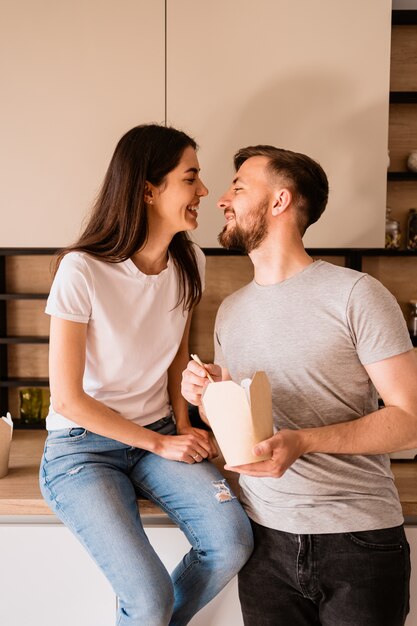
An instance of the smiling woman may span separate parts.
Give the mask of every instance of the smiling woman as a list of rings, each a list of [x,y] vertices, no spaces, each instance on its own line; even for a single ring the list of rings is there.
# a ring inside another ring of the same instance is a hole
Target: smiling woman
[[[186,402],[180,392],[181,375],[189,357],[188,340],[192,309],[199,300],[204,284],[205,255],[188,237],[187,231],[196,229],[199,200],[209,192],[201,180],[195,141],[179,130],[155,125],[133,127],[118,143],[87,226],[77,243],[60,252],[46,311],[51,317],[50,368],[51,405],[47,419],[48,434],[40,474],[41,490],[50,507],[88,548],[119,598],[119,626],[185,624],[226,585],[246,561],[253,547],[250,524],[237,499],[219,502],[215,485],[224,478],[209,460],[218,454],[210,433],[191,426]],[[192,546],[170,577],[145,536],[137,510],[138,495],[156,501],[183,530]]]
[[[150,232],[156,241],[164,240],[167,249],[172,239],[178,232],[197,229],[197,220],[200,198],[207,195],[208,191],[199,176],[200,170],[195,148],[191,145],[185,148],[177,166],[165,176],[164,182],[154,185],[148,181],[145,191],[145,200],[147,204],[147,216]]]
[[[101,189],[84,232],[76,243],[62,250],[58,256],[58,265],[67,252],[80,251],[111,263],[118,263],[129,258],[146,274],[156,274],[166,267],[169,253],[175,263],[180,279],[181,300],[187,306],[196,304],[201,296],[201,283],[196,261],[197,248],[191,242],[186,232],[197,227],[197,221],[187,219],[186,207],[198,204],[201,196],[207,195],[208,191],[199,178],[199,166],[196,153],[197,143],[187,134],[172,128],[151,124],[135,127],[126,133],[117,144]]]

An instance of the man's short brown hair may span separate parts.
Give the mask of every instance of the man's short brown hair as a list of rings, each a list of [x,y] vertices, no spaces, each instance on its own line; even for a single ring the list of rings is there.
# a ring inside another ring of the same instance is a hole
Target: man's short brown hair
[[[266,156],[269,160],[267,167],[273,181],[279,177],[281,183],[288,187],[292,193],[294,202],[298,212],[298,222],[302,235],[308,227],[319,219],[325,209],[328,200],[329,188],[327,176],[321,166],[311,158],[303,154],[268,145],[256,145],[240,149],[234,156],[234,163],[236,172],[248,158],[259,156]]]

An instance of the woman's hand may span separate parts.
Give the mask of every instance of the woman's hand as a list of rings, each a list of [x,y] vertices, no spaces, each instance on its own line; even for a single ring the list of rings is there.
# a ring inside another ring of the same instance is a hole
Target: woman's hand
[[[167,459],[184,462],[190,464],[197,463],[208,458],[213,458],[213,443],[210,439],[209,433],[190,427],[184,429],[188,434],[168,435],[159,435],[157,443],[153,451],[160,456]]]
[[[193,434],[200,438],[200,445],[206,449],[207,453],[207,457],[204,458],[212,459],[216,458],[219,454],[217,447],[215,443],[214,437],[212,433],[203,429],[198,428],[190,426],[185,426],[187,427],[179,428],[177,426],[177,431],[178,435]]]

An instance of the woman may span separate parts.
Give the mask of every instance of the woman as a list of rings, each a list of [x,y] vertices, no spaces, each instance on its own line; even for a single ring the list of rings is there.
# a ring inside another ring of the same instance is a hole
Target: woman
[[[47,421],[48,435],[40,470],[41,491],[52,509],[77,536],[107,576],[119,600],[118,626],[182,625],[219,592],[247,560],[253,547],[250,525],[236,498],[217,498],[223,477],[208,460],[217,454],[209,433],[190,426],[186,403],[180,393],[180,376],[188,361],[188,339],[192,309],[201,296],[205,257],[184,231],[196,229],[199,200],[209,192],[200,179],[195,141],[179,130],[156,125],[144,125],[131,129],[118,143],[87,226],[76,244],[62,251],[46,309],[51,318],[50,343],[50,371],[51,405]],[[137,509],[137,496],[145,496],[160,505],[183,531],[193,547],[170,576],[146,538]]]

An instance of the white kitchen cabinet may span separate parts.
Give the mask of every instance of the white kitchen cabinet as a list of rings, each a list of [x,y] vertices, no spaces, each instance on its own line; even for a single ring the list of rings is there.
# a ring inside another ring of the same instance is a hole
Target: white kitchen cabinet
[[[114,626],[116,617],[116,598],[109,583],[93,561],[68,529],[59,523],[35,524],[0,524],[0,625],[5,626],[102,626]],[[189,626],[243,626],[237,592],[236,578],[208,605],[193,618]],[[146,528],[147,535],[170,572],[189,549],[189,544],[182,532],[177,528],[168,526]]]
[[[197,4],[192,0],[167,0],[167,121],[194,134],[201,147],[199,155],[203,178],[211,193],[201,204],[198,229],[193,235],[202,246],[217,246],[217,235],[224,223],[223,213],[216,208],[216,201],[232,180],[232,155],[242,146],[266,143],[303,152],[319,160],[329,176],[331,193],[328,208],[321,219],[306,232],[305,243],[310,247],[384,247],[389,87],[391,11],[391,0],[369,0],[365,2],[335,2],[331,0],[256,0],[213,0]]]
[[[84,549],[66,527],[60,524],[45,524],[41,525],[23,524],[0,524],[0,624],[6,626],[115,626],[116,603],[115,596],[108,582]]]
[[[20,0],[5,3],[0,24],[0,54],[3,84],[2,115],[0,120],[1,202],[9,214],[0,231],[0,247],[54,247],[66,245],[77,236],[82,219],[92,204],[117,140],[129,127],[146,122],[172,123],[195,135],[201,146],[202,173],[212,193],[204,202],[196,238],[203,247],[217,246],[217,234],[224,221],[214,202],[232,178],[231,158],[237,148],[250,143],[271,143],[310,154],[321,162],[330,177],[330,204],[323,218],[305,234],[307,247],[384,247],[391,14],[391,0],[369,0],[365,3],[337,3],[332,0],[256,0],[213,0],[196,4],[193,0],[127,0],[121,4],[96,0],[57,3],[53,0]]]
[[[121,3],[98,0],[59,2],[55,0],[14,0],[2,2],[0,26],[0,62],[2,81],[2,114],[0,118],[0,205],[7,214],[0,227],[0,247],[57,247],[67,245],[78,236],[81,222],[93,202],[117,142],[124,133],[134,126],[147,122],[163,123],[165,118],[165,0],[125,0]]]
[[[417,526],[406,526],[406,534],[411,550],[411,565],[412,569],[411,573],[410,590],[410,613],[406,622],[406,626],[417,626]]]
[[[0,528],[0,553],[1,557],[0,578],[0,624],[10,626],[115,626],[116,599],[108,582],[86,552],[70,532],[61,523],[1,523]],[[233,579],[219,595],[193,618],[189,626],[243,626],[237,591],[237,579]],[[189,548],[188,541],[177,528],[170,526],[153,526],[145,528],[149,538],[168,570],[172,570],[178,561]],[[405,626],[417,626],[417,526],[407,526],[406,531],[412,552],[411,610]]]

